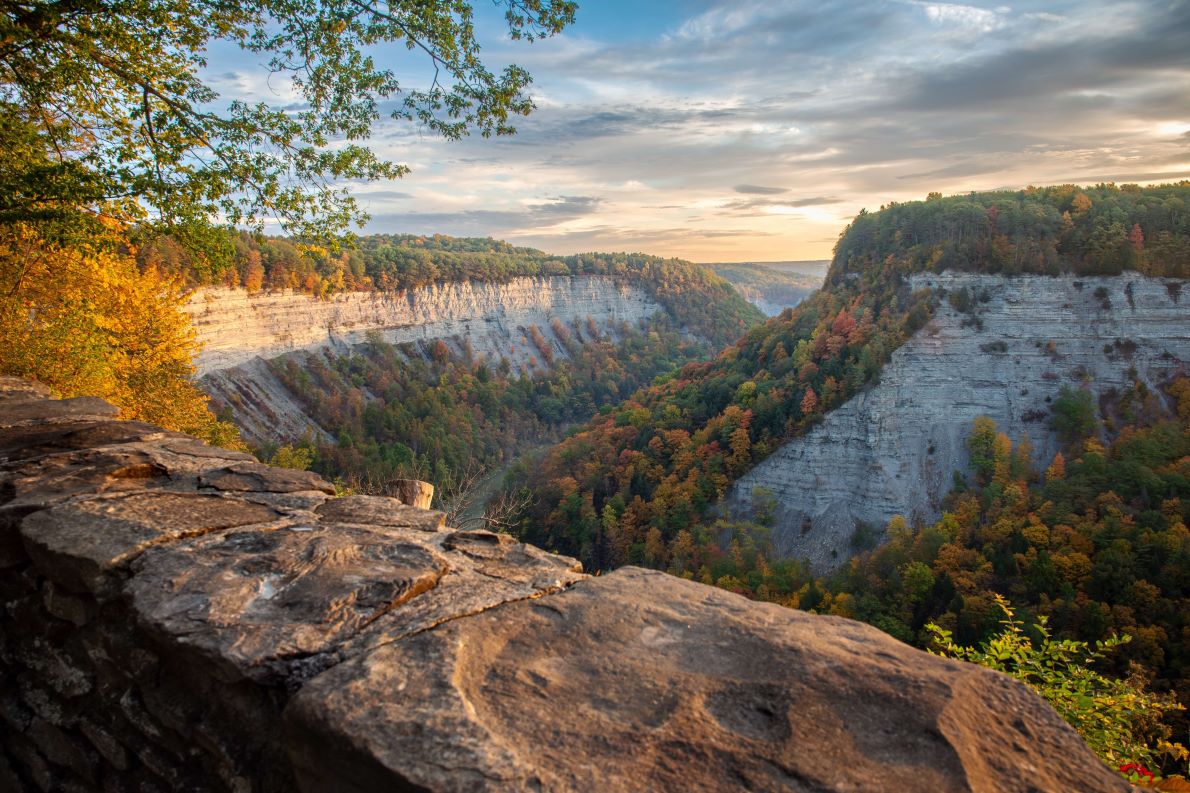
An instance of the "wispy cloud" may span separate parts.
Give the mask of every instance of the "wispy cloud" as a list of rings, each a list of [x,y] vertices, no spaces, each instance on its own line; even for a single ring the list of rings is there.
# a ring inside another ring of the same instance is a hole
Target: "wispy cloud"
[[[738,185],[733,188],[737,193],[764,195],[773,195],[788,192],[788,188],[751,185],[743,184],[745,185]]]

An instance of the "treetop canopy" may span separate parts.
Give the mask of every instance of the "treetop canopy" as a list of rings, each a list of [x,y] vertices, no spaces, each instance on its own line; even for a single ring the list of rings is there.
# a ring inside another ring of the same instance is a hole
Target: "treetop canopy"
[[[494,73],[482,60],[469,0],[0,0],[0,220],[31,220],[62,215],[83,207],[89,215],[158,224],[193,242],[214,223],[261,227],[268,220],[299,237],[327,238],[367,219],[342,182],[396,178],[408,172],[406,166],[382,159],[365,143],[381,114],[418,123],[451,140],[476,131],[485,136],[515,133],[514,120],[531,112],[530,74],[514,64]],[[218,110],[220,97],[201,77],[211,42],[228,41],[262,57],[270,72],[290,81],[303,100],[300,106],[233,100]],[[575,19],[576,4],[570,0],[495,0],[504,9],[509,37],[528,41],[557,34]],[[394,45],[424,56],[433,69],[429,85],[410,89],[372,55]]]

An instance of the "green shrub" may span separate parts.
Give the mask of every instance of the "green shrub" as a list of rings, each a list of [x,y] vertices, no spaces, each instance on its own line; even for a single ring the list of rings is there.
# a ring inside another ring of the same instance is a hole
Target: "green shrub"
[[[1063,385],[1057,398],[1052,404],[1050,426],[1066,444],[1085,438],[1096,430],[1095,407],[1092,394],[1084,389],[1073,389]]]
[[[1114,769],[1133,762],[1156,768],[1166,756],[1181,762],[1189,756],[1186,747],[1170,741],[1170,730],[1160,721],[1166,712],[1185,709],[1172,697],[1147,692],[1143,681],[1134,676],[1124,680],[1105,677],[1092,667],[1110,651],[1130,641],[1127,635],[1089,644],[1085,642],[1051,639],[1044,615],[1032,629],[1041,639],[1034,643],[1006,599],[997,595],[994,601],[1004,614],[1002,631],[977,648],[959,646],[952,640],[952,633],[931,622],[925,627],[932,634],[935,654],[970,662],[1008,674],[1034,688],[1082,737],[1095,753]]]

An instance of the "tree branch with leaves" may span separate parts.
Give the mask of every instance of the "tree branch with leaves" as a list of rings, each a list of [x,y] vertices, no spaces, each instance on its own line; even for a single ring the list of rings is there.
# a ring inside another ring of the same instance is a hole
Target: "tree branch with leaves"
[[[0,221],[28,221],[83,210],[89,215],[160,227],[199,247],[214,225],[276,226],[297,237],[331,239],[367,218],[349,192],[346,183],[400,178],[409,168],[382,158],[367,144],[374,126],[384,117],[413,122],[447,139],[515,133],[514,121],[533,110],[528,72],[514,65],[493,72],[483,60],[470,0],[70,0],[0,0],[0,147],[14,153],[0,177]],[[261,57],[270,74],[282,79],[298,100],[279,103],[232,101],[220,109],[221,96],[203,78],[211,45],[228,43]],[[506,32],[514,40],[532,41],[557,34],[574,20],[576,5],[569,0],[496,0],[505,7]],[[386,57],[395,47],[422,55],[433,69],[429,86],[413,87],[398,79]]]

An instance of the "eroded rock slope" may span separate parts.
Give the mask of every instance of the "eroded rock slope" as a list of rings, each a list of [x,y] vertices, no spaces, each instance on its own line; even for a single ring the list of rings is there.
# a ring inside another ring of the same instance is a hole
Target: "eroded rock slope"
[[[150,425],[115,420],[114,407],[95,399],[50,400],[38,385],[0,377],[0,755],[0,790],[194,790],[245,793],[356,791],[791,790],[1015,793],[1036,790],[1125,791],[1128,785],[1099,761],[1049,707],[1026,687],[1000,673],[927,655],[860,623],[789,610],[655,572],[626,568],[596,579],[582,575],[575,562],[485,531],[457,531],[442,525],[442,515],[379,497],[332,498],[330,485],[313,474],[273,468]]]
[[[202,346],[195,363],[204,389],[222,404],[230,406],[245,437],[256,442],[299,438],[309,431],[318,437],[324,434],[264,362],[289,352],[328,349],[345,352],[375,332],[386,342],[425,344],[443,339],[455,352],[468,351],[495,364],[506,358],[514,368],[524,370],[541,355],[529,336],[535,326],[560,359],[569,355],[552,328],[555,322],[574,330],[572,337],[580,341],[590,337],[588,329],[592,323],[601,335],[615,337],[622,322],[634,327],[660,310],[660,306],[640,289],[597,276],[518,277],[505,283],[457,282],[428,286],[401,293],[352,292],[337,294],[324,300],[290,292],[250,294],[240,289],[202,289],[185,304]]]
[[[969,470],[967,442],[974,418],[989,415],[1014,442],[1026,433],[1034,446],[1037,463],[1049,463],[1059,446],[1048,426],[1049,406],[1063,386],[1085,386],[1098,394],[1132,385],[1134,376],[1155,388],[1186,367],[1190,352],[1190,293],[1182,297],[1180,281],[1130,275],[1096,278],[1029,276],[1008,277],[949,272],[912,276],[912,288],[940,290],[941,303],[934,319],[892,355],[875,385],[834,410],[804,436],[790,441],[736,482],[725,505],[737,514],[750,515],[758,487],[772,492],[778,500],[775,539],[782,555],[807,558],[820,570],[842,563],[852,555],[851,537],[861,520],[880,529],[896,514],[917,522],[936,519],[955,473]],[[964,288],[971,297],[971,310],[959,311],[950,303],[949,294]]]

